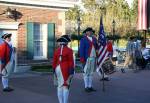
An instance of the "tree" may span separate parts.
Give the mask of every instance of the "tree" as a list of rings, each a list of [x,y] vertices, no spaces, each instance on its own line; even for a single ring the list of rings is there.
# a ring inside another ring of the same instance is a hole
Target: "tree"
[[[136,26],[137,22],[138,17],[137,19],[138,15],[138,0],[134,0],[132,4],[131,11],[131,17],[132,25],[135,26]]]
[[[131,27],[135,27],[136,23],[137,13],[137,0],[134,0],[133,4],[131,9],[126,1],[127,0],[83,0],[82,1],[84,5],[84,9],[85,7],[86,11],[81,11],[79,7],[75,6],[75,7],[66,12],[66,19],[74,21],[75,24],[77,19],[78,13],[79,10],[80,12],[80,16],[82,24],[81,25],[81,30],[83,30],[87,27],[89,26],[96,30],[96,34],[97,34],[99,30],[100,18],[101,14],[103,14],[103,20],[105,31],[108,34],[112,34],[112,21],[115,20],[116,22],[115,31],[117,35],[123,36],[127,34],[131,34],[131,31],[134,31],[136,29]],[[100,2],[98,3],[97,1],[98,1]],[[133,28],[134,30],[132,30]]]

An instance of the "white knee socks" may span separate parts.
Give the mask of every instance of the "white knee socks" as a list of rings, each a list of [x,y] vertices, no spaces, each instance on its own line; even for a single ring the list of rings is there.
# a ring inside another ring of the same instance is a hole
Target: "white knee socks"
[[[84,74],[84,80],[85,88],[89,87],[88,86],[88,82],[90,82],[88,80],[88,76],[85,76]]]
[[[63,87],[63,97],[64,101],[63,99],[64,102],[62,103],[68,103],[69,90],[67,87]]]
[[[69,89],[67,87],[63,86],[64,87],[58,87],[57,90],[57,94],[59,102],[60,103],[68,103]]]
[[[84,74],[84,78],[85,88],[89,87],[90,89],[92,86],[92,76],[85,76]]]
[[[3,88],[7,88],[8,86],[8,78],[6,78],[2,76],[2,80]]]
[[[63,103],[63,88],[61,87],[57,87],[57,94],[59,102],[59,103]]]
[[[88,87],[91,88],[92,86],[92,76],[89,76],[88,80],[89,79]]]

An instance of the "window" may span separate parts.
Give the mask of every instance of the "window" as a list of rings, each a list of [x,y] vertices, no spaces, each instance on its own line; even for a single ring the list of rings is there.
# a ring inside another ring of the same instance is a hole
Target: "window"
[[[34,47],[33,45],[34,51],[34,59],[39,59],[37,60],[42,59],[47,59],[47,24],[34,23],[33,32],[33,43]]]

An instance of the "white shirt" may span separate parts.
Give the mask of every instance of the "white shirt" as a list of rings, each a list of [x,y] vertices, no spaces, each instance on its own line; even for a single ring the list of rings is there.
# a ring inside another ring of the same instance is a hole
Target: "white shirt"
[[[87,36],[90,41],[92,42],[92,37],[88,36]]]
[[[144,59],[148,59],[149,56],[150,58],[149,50],[145,48],[143,48],[141,49],[142,53],[142,54],[144,58]]]

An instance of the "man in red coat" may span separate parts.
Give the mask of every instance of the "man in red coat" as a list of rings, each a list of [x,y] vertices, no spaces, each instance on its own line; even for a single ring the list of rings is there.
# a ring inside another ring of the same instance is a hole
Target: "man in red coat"
[[[13,59],[14,61],[13,53],[13,49],[11,44],[10,46],[11,36],[13,34],[9,34],[7,33],[3,35],[0,42],[0,69],[2,76],[3,91],[5,92],[9,92],[14,90],[8,86],[8,80],[10,73],[11,75],[12,70],[14,67],[14,63]]]
[[[72,77],[74,73],[74,64],[73,53],[72,49],[71,49],[67,46],[68,42],[70,42],[71,41],[68,35],[64,35],[62,36],[56,41],[60,43],[60,47],[59,48],[55,50],[53,58],[53,65],[52,65],[54,72],[55,75],[57,80],[57,92],[59,103],[68,103],[68,101],[69,89]]]

